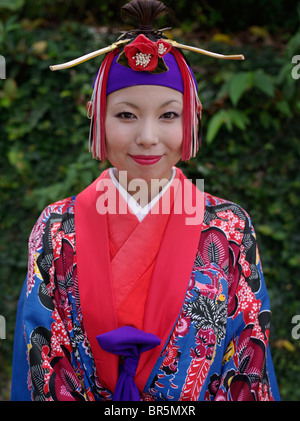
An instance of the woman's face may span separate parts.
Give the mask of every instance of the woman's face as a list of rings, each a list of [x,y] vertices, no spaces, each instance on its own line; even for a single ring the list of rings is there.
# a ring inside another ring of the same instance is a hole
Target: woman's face
[[[141,85],[126,88],[116,91],[108,95],[106,109],[106,149],[107,157],[111,164],[116,167],[118,171],[127,171],[128,181],[139,178],[144,180],[148,183],[153,179],[171,178],[171,169],[181,158],[183,130],[183,94],[170,88],[159,86]]]

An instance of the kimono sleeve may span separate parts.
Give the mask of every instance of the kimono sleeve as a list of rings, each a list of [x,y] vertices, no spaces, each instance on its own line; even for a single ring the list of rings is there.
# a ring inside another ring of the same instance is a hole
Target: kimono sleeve
[[[220,400],[248,401],[252,400],[261,401],[279,401],[280,397],[270,351],[269,341],[270,321],[270,302],[264,278],[254,229],[249,216],[247,215],[246,224],[240,248],[240,252],[237,260],[229,293],[230,301],[226,342],[228,345],[224,355],[220,383],[215,399]]]
[[[23,313],[24,303],[26,295],[27,283],[27,278],[25,279],[18,303],[14,342],[13,355],[12,385],[11,388],[11,401],[31,401],[31,395],[27,385],[28,379],[29,366],[27,358],[27,347],[24,335],[23,324]]]
[[[29,238],[28,249],[28,271],[18,302],[14,341],[12,379],[11,394],[11,400],[22,401],[32,400],[32,385],[30,371],[29,353],[32,348],[31,337],[32,333],[39,327],[50,328],[52,320],[49,306],[44,306],[39,298],[39,292],[44,287],[43,280],[37,266],[37,259],[43,252],[43,248],[42,239],[45,228],[45,210],[39,218],[33,228]]]
[[[32,400],[36,401],[75,400],[86,400],[85,390],[80,382],[72,362],[74,357],[67,316],[70,312],[65,299],[61,298],[57,291],[57,265],[66,256],[64,255],[59,259],[55,259],[55,252],[60,256],[64,235],[61,222],[69,215],[64,211],[66,206],[64,202],[56,206],[51,205],[45,209],[32,230],[29,240],[28,272],[18,305],[13,356],[12,388],[11,399],[18,401]],[[68,255],[72,267],[73,250],[70,246],[70,251]],[[55,239],[53,234],[54,230],[56,234]],[[64,301],[66,306],[61,307]],[[60,282],[64,282],[63,276]]]

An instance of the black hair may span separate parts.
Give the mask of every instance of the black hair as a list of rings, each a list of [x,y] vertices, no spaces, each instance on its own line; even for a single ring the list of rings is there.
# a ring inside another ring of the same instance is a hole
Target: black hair
[[[139,25],[138,29],[131,31],[125,33],[122,37],[130,35],[134,38],[138,35],[142,33],[146,35],[149,39],[156,40],[160,38],[167,38],[160,30],[155,30],[153,27],[153,22],[159,17],[166,14],[170,14],[171,11],[165,4],[158,0],[132,0],[121,8],[121,14],[124,21],[128,18],[138,21]]]

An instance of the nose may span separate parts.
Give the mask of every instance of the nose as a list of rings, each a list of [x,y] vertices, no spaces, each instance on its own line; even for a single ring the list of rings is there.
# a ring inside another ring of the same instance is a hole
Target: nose
[[[136,138],[136,143],[141,146],[144,146],[145,148],[149,148],[154,145],[158,143],[158,133],[157,128],[154,121],[151,119],[145,119],[140,122]]]

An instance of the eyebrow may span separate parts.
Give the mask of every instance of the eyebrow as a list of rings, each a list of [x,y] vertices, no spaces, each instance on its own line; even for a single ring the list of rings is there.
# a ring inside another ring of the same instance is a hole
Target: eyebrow
[[[168,105],[173,102],[175,102],[179,104],[180,105],[181,105],[183,104],[179,101],[175,99],[171,99],[167,101],[161,105],[161,108]]]
[[[135,109],[139,109],[139,108],[136,104],[126,101],[121,101],[115,104],[116,105],[123,105],[121,104],[127,105]],[[162,108],[174,102],[179,103],[177,104],[182,105],[181,102],[175,99],[172,99],[168,100],[161,105],[160,106],[159,108]]]
[[[136,105],[130,102],[126,101],[121,101],[115,104],[116,105],[127,105],[133,108],[137,109],[140,108]]]

